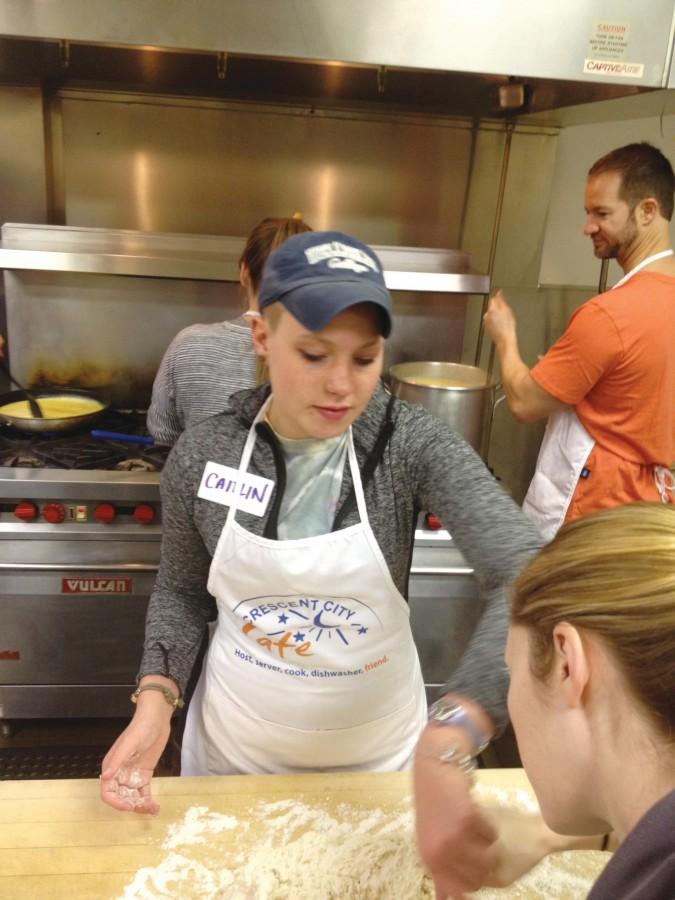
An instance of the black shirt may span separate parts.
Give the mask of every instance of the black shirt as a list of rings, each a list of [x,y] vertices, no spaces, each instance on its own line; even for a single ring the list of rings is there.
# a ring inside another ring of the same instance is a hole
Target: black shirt
[[[675,789],[649,809],[616,851],[588,896],[588,900],[675,900]]]

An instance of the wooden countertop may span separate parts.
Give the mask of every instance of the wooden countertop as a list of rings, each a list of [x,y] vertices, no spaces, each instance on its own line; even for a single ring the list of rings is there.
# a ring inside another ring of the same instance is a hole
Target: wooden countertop
[[[392,809],[410,794],[410,776],[406,773],[384,774],[317,774],[298,776],[258,776],[155,778],[154,793],[162,807],[158,817],[119,813],[99,801],[97,780],[10,781],[0,783],[0,898],[11,900],[111,900],[120,896],[140,868],[157,866],[168,851],[161,847],[170,826],[180,821],[189,807],[200,806],[245,822],[254,803],[292,799],[331,806],[335,811],[343,802],[360,810]],[[531,790],[523,771],[519,769],[479,770],[479,783],[508,790]],[[218,834],[217,841],[235,841],[238,830]],[[526,896],[503,891],[503,896]]]

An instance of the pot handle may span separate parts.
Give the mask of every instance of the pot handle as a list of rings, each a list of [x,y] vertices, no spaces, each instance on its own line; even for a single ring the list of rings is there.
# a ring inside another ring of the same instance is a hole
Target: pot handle
[[[153,436],[134,435],[94,429],[90,433],[91,437],[98,439],[118,441],[146,445],[150,445],[154,444],[154,440]]]
[[[484,448],[485,456],[486,460],[489,449],[495,412],[497,408],[506,398],[505,392],[498,397],[496,395],[503,387],[502,383],[498,382],[494,387],[495,391],[495,399],[493,402],[489,417],[486,417],[486,423],[484,426],[481,446]]]
[[[506,393],[504,392],[498,397],[496,396],[499,391],[503,391],[503,384],[499,381],[495,386],[495,399],[493,403],[491,417],[493,418],[496,409],[502,402],[506,400]]]

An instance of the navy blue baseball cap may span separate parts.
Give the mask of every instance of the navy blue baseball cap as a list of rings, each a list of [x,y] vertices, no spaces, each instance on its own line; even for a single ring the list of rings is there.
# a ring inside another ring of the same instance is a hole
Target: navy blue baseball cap
[[[374,303],[380,313],[381,333],[386,338],[390,334],[392,326],[392,301],[384,281],[380,260],[367,245],[343,233],[334,231],[314,232],[296,234],[287,239],[270,254],[264,266],[258,297],[258,304],[261,312],[269,305],[279,301],[309,331],[318,331],[324,328],[341,312],[359,303]]]

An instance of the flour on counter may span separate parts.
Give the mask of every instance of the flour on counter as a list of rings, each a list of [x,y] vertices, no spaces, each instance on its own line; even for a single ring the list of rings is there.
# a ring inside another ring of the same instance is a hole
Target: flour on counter
[[[154,900],[168,897],[195,900],[392,900],[433,900],[433,885],[418,863],[414,839],[414,813],[408,800],[389,810],[362,810],[344,803],[331,813],[317,805],[310,806],[299,800],[285,800],[271,803],[257,803],[248,811],[245,824],[200,805],[188,809],[180,822],[170,826],[161,847],[169,852],[158,866],[141,869],[118,900]],[[607,859],[607,854],[576,852],[550,856],[508,889],[483,889],[472,896],[477,900],[573,900],[586,896]],[[496,789],[480,786],[475,790],[478,803],[536,811],[536,803],[527,791]],[[217,837],[236,828],[236,836]],[[589,876],[589,857],[596,857],[591,867]]]
[[[167,836],[161,846],[168,849],[183,846],[204,843],[208,834],[215,834],[224,830],[233,829],[239,825],[238,820],[234,817],[210,812],[206,806],[196,806],[188,809],[180,823],[173,824],[169,828]]]
[[[161,898],[175,900],[179,898],[205,898],[213,900],[227,896],[224,892],[233,879],[232,873],[228,870],[212,871],[210,867],[187,856],[172,852],[167,855],[160,864],[154,867],[146,867],[139,870],[131,883],[125,889],[119,900],[157,900]]]

